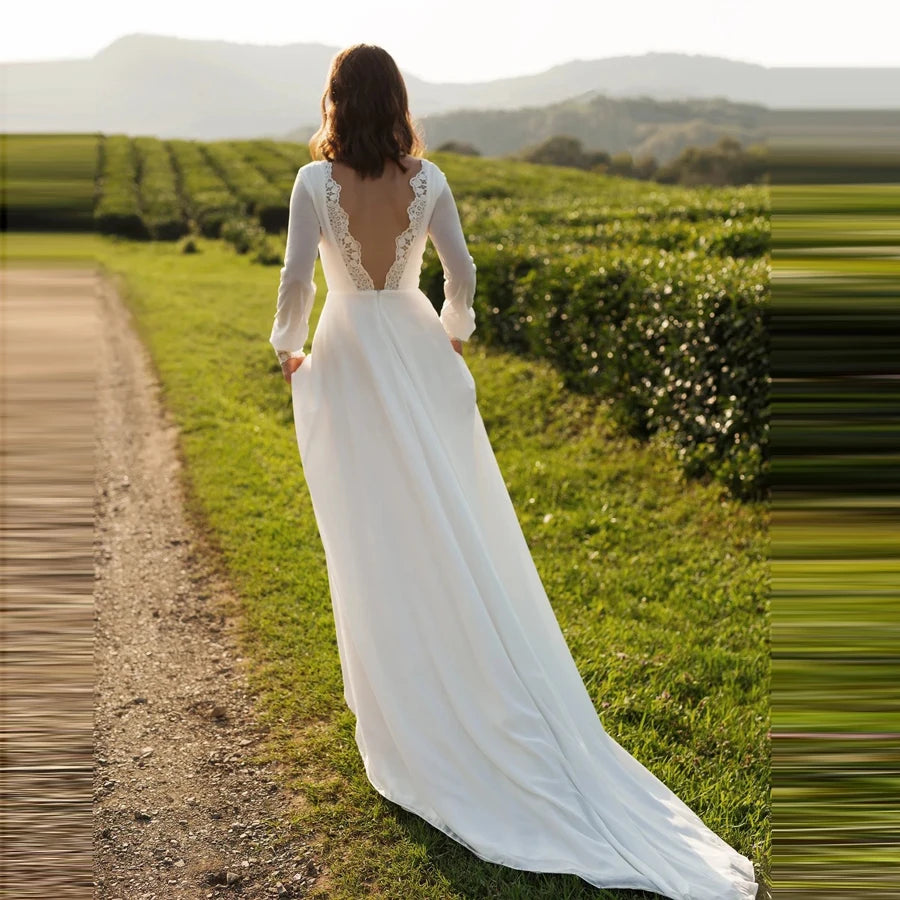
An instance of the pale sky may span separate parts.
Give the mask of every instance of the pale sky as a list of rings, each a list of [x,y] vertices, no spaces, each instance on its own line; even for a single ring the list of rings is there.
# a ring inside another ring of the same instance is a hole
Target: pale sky
[[[387,0],[349,0],[322,4],[257,0],[252,3],[199,3],[186,0],[154,0],[146,3],[52,0],[48,3],[15,3],[7,14],[0,37],[0,61],[87,58],[123,35],[137,32],[257,44],[320,43],[340,47],[361,41],[383,45],[405,71],[431,81],[465,82],[538,72],[568,60],[640,54],[650,51],[702,54],[767,65],[900,66],[900,0],[865,0],[830,5],[823,0],[650,0],[602,3],[598,0],[438,0],[429,3]]]

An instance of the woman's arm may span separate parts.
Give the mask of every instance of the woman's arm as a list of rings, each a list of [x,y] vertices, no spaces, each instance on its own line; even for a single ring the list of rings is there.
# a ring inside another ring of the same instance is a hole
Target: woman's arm
[[[280,271],[276,310],[269,340],[283,366],[290,368],[289,359],[304,356],[303,347],[308,337],[310,314],[315,300],[316,288],[313,277],[320,236],[320,227],[311,196],[304,183],[301,169],[297,174],[291,193],[284,264]]]
[[[476,283],[476,267],[467,247],[456,204],[449,185],[444,181],[442,190],[435,204],[428,231],[439,257],[444,273],[444,300],[440,313],[441,324],[453,342],[467,341],[475,327],[475,315],[473,307]],[[461,348],[454,342],[455,349],[459,352]]]

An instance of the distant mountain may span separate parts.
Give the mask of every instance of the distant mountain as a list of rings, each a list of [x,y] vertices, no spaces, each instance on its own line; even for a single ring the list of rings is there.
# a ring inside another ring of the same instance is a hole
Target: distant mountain
[[[614,153],[628,151],[636,160],[642,156],[654,156],[660,163],[674,159],[686,146],[711,146],[723,135],[734,137],[744,146],[763,141],[768,135],[766,124],[770,111],[759,105],[739,104],[719,99],[710,100],[662,101],[645,97],[634,99],[614,99],[601,94],[550,105],[512,110],[460,111],[427,117],[422,123],[428,145],[434,148],[450,140],[472,143],[483,155],[500,155],[517,152],[555,135],[566,135],[579,138],[586,148]]]
[[[205,139],[236,137],[279,137],[318,120],[320,98],[330,60],[339,48],[303,43],[273,46],[136,34],[121,37],[89,59],[2,64],[4,131],[98,131]],[[421,118],[455,110],[512,109],[556,104],[574,97],[599,92],[610,98],[641,96],[663,101],[720,98],[736,103],[785,108],[900,108],[900,69],[767,67],[715,57],[668,53],[649,53],[644,55],[570,62],[536,74],[475,84],[430,83],[411,75],[406,76],[414,113]]]
[[[662,100],[702,98],[725,98],[735,102],[762,105],[774,108],[900,108],[900,68],[837,68],[769,67],[718,57],[665,52],[651,52],[638,56],[625,56],[594,60],[575,60],[536,74],[466,85],[444,84],[424,84],[420,115],[448,109],[445,99],[448,93],[453,99],[450,109],[503,109],[550,104],[590,92],[599,92],[611,97],[650,97]]]
[[[134,34],[118,39],[88,60],[12,63],[1,65],[6,94],[4,130],[11,132],[34,131],[98,131],[211,140],[228,137],[278,136],[304,122],[318,119],[318,106],[330,62],[337,49],[317,44],[293,44],[279,47]]]

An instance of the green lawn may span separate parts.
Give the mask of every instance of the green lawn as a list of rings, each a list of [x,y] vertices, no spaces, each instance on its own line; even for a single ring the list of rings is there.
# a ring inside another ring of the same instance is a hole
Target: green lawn
[[[610,734],[682,797],[715,830],[767,873],[769,849],[769,638],[766,507],[729,500],[717,486],[685,481],[674,461],[652,442],[644,445],[620,433],[603,403],[566,392],[551,366],[478,346],[477,334],[465,352],[478,387],[480,409],[541,576],[588,688]],[[278,270],[255,265],[217,241],[199,240],[200,254],[183,256],[173,244],[127,242],[92,236],[13,235],[7,242],[10,259],[93,256],[117,280],[151,352],[169,406],[179,425],[192,511],[215,542],[240,603],[244,651],[270,737],[264,753],[276,756],[297,799],[289,813],[297,830],[317,846],[331,873],[314,896],[349,900],[369,896],[409,899],[637,897],[633,892],[600,892],[574,877],[524,873],[483,862],[424,822],[385,800],[368,784],[353,738],[353,718],[344,703],[324,559],[294,439],[290,395],[267,341],[275,304]]]

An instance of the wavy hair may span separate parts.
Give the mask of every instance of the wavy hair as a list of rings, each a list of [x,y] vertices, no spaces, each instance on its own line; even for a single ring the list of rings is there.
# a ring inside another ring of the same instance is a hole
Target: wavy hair
[[[364,177],[380,177],[387,161],[392,159],[404,173],[408,168],[400,161],[404,155],[417,155],[425,150],[409,111],[407,90],[402,76],[393,58],[382,48],[368,44],[356,44],[341,51],[333,59],[321,102],[322,124],[308,143],[312,158],[346,163]]]

